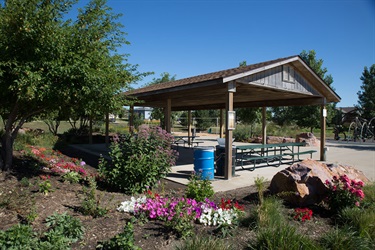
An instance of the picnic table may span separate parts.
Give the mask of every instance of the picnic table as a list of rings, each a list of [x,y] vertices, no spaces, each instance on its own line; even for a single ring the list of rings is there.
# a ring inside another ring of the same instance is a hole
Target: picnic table
[[[296,159],[300,162],[300,155],[306,154],[310,154],[311,158],[313,153],[318,152],[315,150],[311,150],[301,151],[300,148],[306,146],[306,143],[300,142],[295,143],[287,143],[265,144],[254,144],[240,145],[236,146],[236,164],[241,166],[245,170],[244,165],[253,164],[253,167],[249,170],[253,171],[258,163],[265,163],[269,166],[272,165],[279,166],[283,163],[282,160],[288,160],[290,164],[296,161]]]
[[[199,146],[200,143],[203,143],[203,141],[196,141],[195,139],[200,136],[174,136],[174,140],[173,144],[177,146],[182,145],[183,145],[185,148],[187,144],[190,148],[190,146],[195,146],[193,145]],[[190,144],[189,141],[189,137],[190,139]]]

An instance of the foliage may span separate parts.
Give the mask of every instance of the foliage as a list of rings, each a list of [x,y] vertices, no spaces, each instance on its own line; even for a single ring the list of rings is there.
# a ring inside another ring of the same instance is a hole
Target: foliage
[[[33,230],[31,226],[27,225],[22,225],[18,224],[11,227],[11,228],[6,231],[1,231],[0,229],[0,245],[1,249],[36,249],[36,248],[38,244],[38,239],[36,238],[36,234]]]
[[[111,150],[109,154],[111,158],[110,162],[102,158],[99,164],[99,171],[104,178],[106,182],[122,191],[129,193],[140,193],[155,186],[159,180],[167,175],[170,171],[173,164],[174,166],[177,156],[177,152],[171,148],[174,137],[159,127],[140,126],[137,136],[129,135],[124,135],[115,139],[111,146]]]
[[[192,115],[195,119],[196,124],[192,124],[197,128],[201,130],[205,130],[216,123],[216,119],[219,115],[218,112],[220,111],[216,110],[197,110],[193,112]]]
[[[359,249],[368,250],[372,249],[369,241],[362,237],[358,236],[358,234],[349,228],[335,228],[322,235],[319,241],[320,246],[324,249],[331,249],[335,250],[346,249]]]
[[[83,187],[83,191],[84,195],[81,206],[81,212],[85,215],[90,215],[94,217],[101,217],[107,214],[108,210],[107,208],[103,208],[101,205],[101,200],[98,196],[96,192],[97,192],[97,186],[96,182],[94,178],[90,177],[89,179],[88,177],[89,187],[87,188]]]
[[[140,79],[146,74],[141,74],[136,71],[137,67],[126,63],[128,54],[121,55],[117,53],[116,48],[128,43],[125,38],[125,33],[122,29],[122,25],[116,22],[119,16],[113,13],[104,0],[91,0],[86,6],[78,9],[76,18],[72,20],[70,11],[76,0],[60,0],[52,1],[32,0],[28,1],[20,0],[11,0],[0,6],[0,90],[0,115],[5,121],[5,132],[2,138],[2,152],[0,160],[0,168],[6,170],[11,168],[13,143],[19,130],[25,122],[30,120],[34,117],[54,111],[58,109],[72,110],[79,115],[103,114],[121,107],[126,104],[125,96],[117,94],[125,90],[130,83]]]
[[[228,250],[233,249],[231,245],[227,243],[224,240],[212,237],[206,237],[199,235],[195,236],[187,239],[180,245],[175,248],[178,250],[198,250],[196,249],[203,250],[214,250],[212,249],[219,250]]]
[[[51,192],[53,192],[52,185],[49,179],[43,179],[43,181],[39,183],[39,192],[44,193],[42,194],[47,195]]]
[[[319,249],[319,246],[306,236],[300,234],[296,232],[296,228],[285,224],[286,225],[280,225],[273,227],[267,227],[262,229],[258,231],[255,241],[249,243],[249,249],[263,250],[272,249],[281,249],[296,250],[303,249],[314,250]]]
[[[134,234],[134,227],[132,223],[128,222],[124,227],[123,231],[112,238],[106,241],[99,243],[96,248],[97,249],[107,250],[116,249],[136,250],[141,249],[135,245]]]
[[[44,233],[43,238],[38,238],[38,234],[34,232],[31,226],[27,225],[15,225],[6,231],[0,231],[0,245],[1,249],[70,249],[69,245],[83,238],[84,228],[80,221],[65,213],[60,215],[56,213],[46,218],[46,226],[48,227],[48,231]]]
[[[27,132],[24,134],[19,134],[16,139],[14,145],[14,149],[18,151],[25,150],[31,145],[32,146],[36,146],[49,148],[53,148],[54,146],[58,141],[58,137],[53,135],[50,133],[38,133],[34,131],[29,131],[31,132]]]
[[[195,199],[197,201],[203,201],[207,198],[211,198],[214,194],[214,191],[210,180],[206,179],[201,179],[199,174],[193,173],[190,178],[185,193],[186,197],[189,198]]]
[[[266,180],[266,178],[262,176],[262,177],[257,176],[254,181],[255,184],[257,188],[259,201],[260,207],[263,204],[264,200],[264,192],[266,188],[265,182]]]
[[[375,208],[375,182],[371,182],[373,183],[365,183],[367,184],[363,187],[363,191],[365,195],[364,199],[362,201],[362,207],[367,208]]]
[[[332,181],[326,180],[326,185],[329,189],[328,195],[326,201],[331,210],[336,213],[347,207],[360,206],[360,202],[364,197],[364,193],[362,188],[365,184],[361,181],[357,181],[349,179],[347,175],[343,175],[338,177],[334,176]]]
[[[361,77],[360,78],[361,82],[362,80],[362,85],[360,86],[361,90],[357,92],[358,98],[358,103],[359,107],[363,114],[363,117],[367,119],[371,119],[371,118],[375,117],[375,64],[374,64],[369,68],[365,67]]]
[[[313,214],[312,210],[311,210],[307,208],[295,208],[294,210],[294,214],[293,219],[304,222],[304,221],[309,220],[311,220]]]
[[[64,181],[65,182],[74,183],[78,183],[81,179],[81,175],[79,173],[72,171],[73,172],[69,172],[63,175],[62,177]]]
[[[74,243],[83,238],[84,232],[84,228],[80,220],[73,217],[65,213],[61,214],[56,213],[46,218],[46,224],[49,229],[45,236],[50,242],[57,237],[62,237],[67,239],[68,243]]]
[[[339,216],[339,220],[342,225],[350,225],[352,229],[356,231],[358,235],[370,241],[375,247],[375,211],[371,208],[364,208],[360,209],[356,208],[346,208],[341,210]]]
[[[272,227],[270,228],[283,224],[285,224],[285,208],[282,202],[282,200],[272,196],[264,199],[263,204],[257,207],[259,208],[255,211],[256,215],[256,227],[259,228],[265,228]]]
[[[247,124],[251,124],[260,123],[262,115],[261,108],[237,108],[239,109],[235,109],[236,113],[236,120],[242,123]]]
[[[233,139],[234,137],[236,141],[244,142],[248,142],[254,135],[260,135],[262,134],[261,129],[261,125],[259,124],[255,124],[249,125],[237,124],[235,130],[233,130]]]

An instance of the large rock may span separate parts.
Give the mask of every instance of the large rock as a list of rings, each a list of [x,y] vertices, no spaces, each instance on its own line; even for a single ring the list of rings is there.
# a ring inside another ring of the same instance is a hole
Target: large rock
[[[328,165],[311,159],[307,159],[301,162],[297,163],[277,173],[271,181],[270,190],[273,194],[280,194],[283,199],[297,206],[305,206],[319,203],[326,197],[328,189],[325,184],[326,180],[332,180],[334,176],[347,175],[350,179],[361,180],[365,183],[369,181],[362,172],[349,166],[339,165]]]
[[[307,132],[308,133],[303,133],[296,135],[296,142],[305,142],[306,144],[306,146],[318,146],[320,145],[320,141],[315,137],[313,133]]]

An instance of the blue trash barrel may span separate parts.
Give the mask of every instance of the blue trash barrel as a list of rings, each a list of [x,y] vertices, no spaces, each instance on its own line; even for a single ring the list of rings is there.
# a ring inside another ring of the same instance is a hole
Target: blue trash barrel
[[[212,147],[196,147],[194,150],[194,171],[198,174],[199,174],[201,179],[203,180],[207,179],[208,180],[213,180],[214,178],[214,148]]]

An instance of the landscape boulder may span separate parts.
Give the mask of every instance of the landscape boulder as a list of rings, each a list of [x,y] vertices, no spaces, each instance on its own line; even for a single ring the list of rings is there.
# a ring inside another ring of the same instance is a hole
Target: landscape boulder
[[[318,146],[320,145],[320,141],[315,137],[313,133],[307,132],[308,133],[303,133],[296,135],[296,142],[305,142],[306,144],[306,146]]]
[[[331,164],[328,165],[311,159],[307,159],[301,162],[295,163],[291,166],[277,173],[272,179],[270,185],[270,192],[278,195],[291,204],[301,207],[320,203],[327,195],[328,189],[325,184],[326,180],[332,181],[334,175],[335,176],[347,175],[351,179],[358,181],[360,180],[365,183],[370,180],[361,171],[357,170],[350,166]]]

